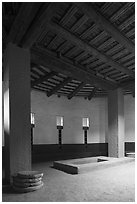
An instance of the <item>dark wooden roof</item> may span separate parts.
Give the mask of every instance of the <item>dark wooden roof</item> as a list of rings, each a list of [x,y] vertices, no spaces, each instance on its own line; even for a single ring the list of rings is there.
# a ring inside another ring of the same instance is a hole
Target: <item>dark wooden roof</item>
[[[135,2],[102,2],[74,3],[70,2],[54,3],[32,3],[5,2],[3,5],[3,22],[2,26],[3,52],[8,42],[12,42],[24,48],[30,48],[31,52],[31,85],[33,89],[46,92],[49,97],[53,94],[62,95],[66,95],[70,99],[75,96],[81,96],[90,99],[95,96],[105,96],[109,91],[118,87],[123,87],[125,94],[131,93],[134,94],[135,88]]]

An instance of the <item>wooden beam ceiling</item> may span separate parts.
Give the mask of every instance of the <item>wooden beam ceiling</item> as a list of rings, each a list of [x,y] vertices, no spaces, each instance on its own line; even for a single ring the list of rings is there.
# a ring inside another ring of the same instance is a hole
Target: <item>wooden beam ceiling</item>
[[[79,84],[77,88],[76,86],[76,88],[73,92],[72,90],[72,94],[71,92],[67,97],[69,99],[70,99],[76,95],[82,88],[83,87],[85,87],[83,86],[87,83],[83,82]]]
[[[91,52],[96,56],[103,61],[107,63],[116,69],[134,78],[134,72],[130,70],[116,62],[111,59],[111,58],[97,50],[96,48],[92,47],[78,38],[76,36],[64,29],[60,26],[56,24],[52,24],[51,27],[58,33],[64,36],[68,39],[68,38],[75,42],[76,44],[85,50]],[[30,47],[35,41],[40,34],[42,30],[45,25],[48,26],[49,22],[51,19],[56,8],[56,6],[52,3],[50,3],[47,7],[47,3],[43,9],[43,13],[42,10],[40,14],[37,18],[35,22],[34,22],[25,36],[25,37],[22,43],[24,47]],[[71,13],[74,9],[75,12],[75,6],[72,10],[71,8]],[[61,22],[63,23],[64,21],[62,20]],[[65,15],[63,19],[64,19],[66,15]]]
[[[33,20],[41,5],[41,3],[29,2],[28,3],[24,2],[23,2],[19,11],[19,12],[16,17],[14,21],[8,36],[7,37],[7,43],[10,42],[17,44],[20,44],[20,40],[21,41],[29,26],[32,21]]]
[[[49,97],[54,94],[59,90],[70,82],[71,82],[72,78],[69,77],[55,87],[49,92],[47,92],[47,96]]]
[[[130,70],[113,60],[108,56],[98,50],[94,47],[85,42],[73,33],[75,31],[80,27],[82,23],[86,22],[88,18],[92,18],[98,26],[102,27],[106,31],[116,40],[122,45],[127,48],[130,52],[134,53],[135,48],[134,43],[124,36],[112,23],[107,20],[97,11],[91,6],[91,3],[76,3],[72,7],[68,12],[68,16],[66,19],[66,13],[58,24],[51,22],[51,20],[54,14],[61,5],[58,3],[47,3],[43,4],[42,2],[39,3],[27,2],[21,4],[21,7],[14,21],[10,31],[8,35],[4,34],[3,36],[4,40],[6,37],[6,43],[11,42],[16,44],[21,45],[26,48],[30,48],[36,41],[38,37],[44,36],[45,32],[49,28],[53,30],[58,35],[62,35],[62,37],[65,37],[68,42],[73,42],[78,48],[82,48],[84,52],[88,52],[91,53],[99,59],[108,64],[114,69],[116,69],[123,73],[128,75],[134,78],[135,76],[134,71]],[[85,67],[85,70],[79,65],[76,63],[73,64],[69,63],[60,55],[60,59],[56,54],[51,55],[47,50],[39,48],[33,48],[31,51],[32,62],[43,65],[44,67],[48,67],[52,71],[47,77],[45,76],[39,78],[32,82],[32,86],[41,83],[54,75],[53,73],[58,72],[68,76],[68,79],[74,79],[78,80],[82,82],[81,84],[88,83],[96,87],[93,91],[88,98],[90,100],[93,96],[94,92],[97,88],[101,88],[107,90],[111,90],[119,87],[130,90],[135,93],[135,84],[134,80],[128,83],[126,82],[119,85],[104,79],[100,77],[89,71]],[[76,24],[73,25],[71,31],[61,27],[68,22],[70,17],[74,15],[77,11],[78,7],[84,11],[83,13],[83,17],[78,20]],[[78,86],[72,93],[68,95],[68,99],[72,97],[78,92]],[[61,88],[58,86],[49,93],[49,95],[54,93]],[[74,6],[76,5],[79,7]]]
[[[115,26],[102,15],[96,10],[95,9],[91,4],[92,3],[87,3],[87,2],[85,3],[81,2],[79,3],[79,2],[75,4],[82,10],[82,11],[88,15],[88,17],[92,19],[98,26],[102,28],[106,31],[118,42],[129,50],[130,52],[135,53],[135,46],[132,41],[131,41],[118,30]]]
[[[74,34],[62,27],[56,23],[51,22],[49,26],[51,29],[59,35],[63,35],[61,36],[65,37],[68,41],[75,42],[73,43],[82,49],[85,50],[90,53],[91,53],[96,57],[111,66],[115,69],[117,69],[117,70],[122,72],[132,77],[133,79],[135,76],[134,72],[125,67],[124,67],[120,64],[111,59],[110,57],[99,51],[94,47],[86,43],[78,37],[74,35]]]
[[[28,6],[28,3],[23,3],[18,15],[17,16],[8,37],[8,41],[12,41],[12,42],[16,41],[16,43],[19,43],[32,20],[38,11],[41,5],[41,3],[30,3],[29,2],[30,6]],[[53,11],[54,11],[56,7],[53,3],[47,3],[49,4],[44,4],[43,8],[39,12],[36,19],[35,19],[27,32],[27,33],[23,39],[22,43],[23,47],[29,47],[33,44],[44,28],[45,30],[45,25],[47,26],[53,15]],[[52,24],[51,26],[54,30],[60,34],[62,34],[68,39],[73,41],[79,46],[85,50],[91,52],[100,59],[118,70],[134,78],[134,72],[114,61],[109,57],[97,50],[96,48],[92,47],[75,36],[75,35],[64,29],[60,26],[56,24]],[[23,17],[23,26],[21,25],[22,21],[19,19],[22,19]],[[73,11],[74,10],[75,12],[75,7],[71,10]],[[80,3],[80,5],[82,4],[84,3]],[[28,17],[29,15],[29,19],[28,21]],[[16,28],[20,27],[19,28],[19,29]]]
[[[89,72],[78,67],[78,64],[77,66],[66,62],[59,58],[57,58],[57,55],[54,55],[54,56],[45,49],[39,48],[41,47],[37,48],[39,47],[31,49],[31,58],[32,62],[47,67],[53,71],[61,73],[69,77],[70,77],[74,78],[83,82],[85,82],[100,88],[101,87],[102,89],[109,90],[115,89],[117,86],[117,85],[102,78],[94,75]]]
[[[97,90],[97,88],[95,86],[93,90],[88,97],[88,100],[90,100],[94,97]]]
[[[50,78],[55,75],[57,75],[57,73],[55,72],[51,72],[46,75],[42,76],[31,83],[31,86],[34,87],[34,86],[39,84],[45,81],[46,81]]]

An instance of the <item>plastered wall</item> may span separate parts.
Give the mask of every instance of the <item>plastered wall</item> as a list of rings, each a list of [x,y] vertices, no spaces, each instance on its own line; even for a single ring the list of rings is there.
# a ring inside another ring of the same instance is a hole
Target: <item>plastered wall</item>
[[[57,134],[58,134],[56,127],[56,115],[60,115],[64,116],[65,122],[64,120],[63,139],[63,143],[69,144],[74,143],[74,144],[79,143],[83,143],[83,133],[81,125],[82,125],[82,117],[86,116],[90,118],[91,125],[88,134],[88,142],[90,143],[107,142],[108,131],[107,130],[107,125],[108,121],[107,120],[108,116],[107,109],[107,98],[95,98],[90,101],[86,100],[83,98],[77,98],[75,97],[69,100],[65,97],[58,98],[57,96],[52,96],[48,98],[44,93],[32,90],[31,95],[31,111],[35,113],[36,125],[34,132],[34,144],[57,144],[58,142]],[[125,142],[135,142],[135,98],[132,97],[132,95],[124,95],[124,106],[125,128]],[[2,138],[2,145],[4,145],[4,135]]]
[[[107,103],[106,98],[95,98],[90,101],[86,100],[82,98],[75,97],[70,100],[63,96],[59,98],[54,95],[48,98],[44,93],[36,91],[32,91],[31,96],[32,112],[36,113],[35,114],[36,126],[34,130],[34,144],[58,144],[58,131],[56,127],[56,115],[64,116],[64,121],[63,138],[62,142],[65,144],[82,144],[84,141],[83,137],[82,122],[82,117],[90,117],[90,128],[88,132],[88,143],[105,143],[105,136],[107,133]]]

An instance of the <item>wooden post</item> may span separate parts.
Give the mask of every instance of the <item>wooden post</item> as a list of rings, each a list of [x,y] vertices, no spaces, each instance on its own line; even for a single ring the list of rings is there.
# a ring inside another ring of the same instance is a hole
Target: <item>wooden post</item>
[[[87,146],[87,130],[84,130],[84,137],[85,143]]]
[[[62,129],[57,130],[59,131],[58,134],[59,132],[58,138],[59,142],[59,146],[61,149],[62,141]]]

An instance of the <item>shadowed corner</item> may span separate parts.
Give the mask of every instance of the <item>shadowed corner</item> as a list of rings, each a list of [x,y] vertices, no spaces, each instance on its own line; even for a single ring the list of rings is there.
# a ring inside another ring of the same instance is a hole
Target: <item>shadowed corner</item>
[[[2,181],[2,193],[5,194],[19,194],[19,193],[15,191],[12,187],[12,185],[6,183],[8,182],[4,181],[6,180]]]

